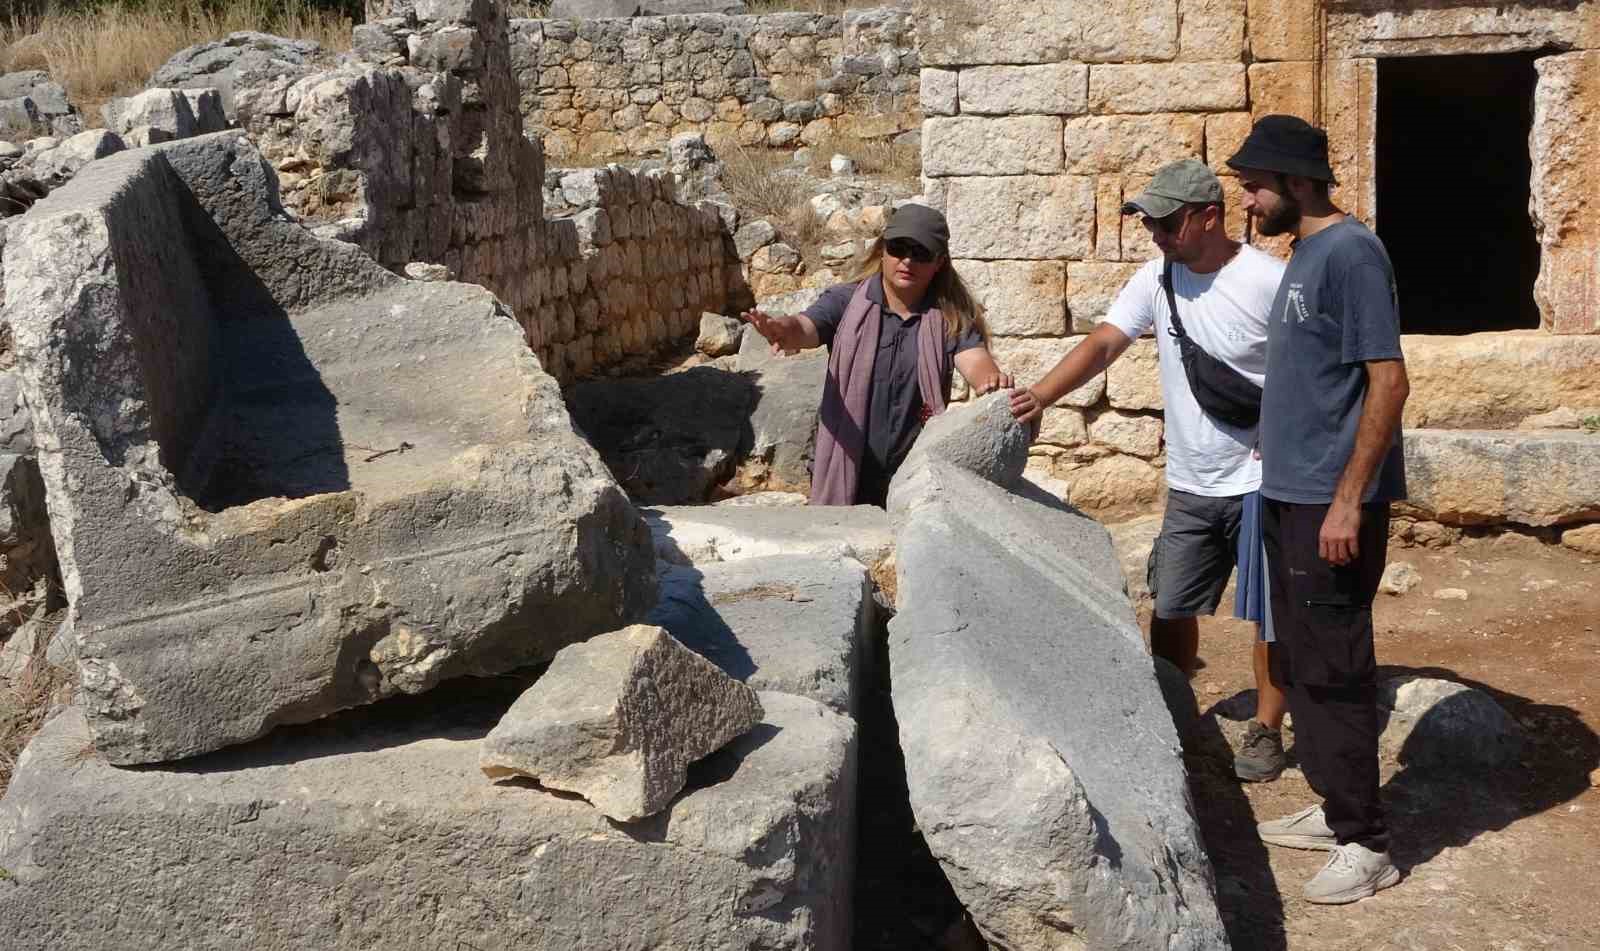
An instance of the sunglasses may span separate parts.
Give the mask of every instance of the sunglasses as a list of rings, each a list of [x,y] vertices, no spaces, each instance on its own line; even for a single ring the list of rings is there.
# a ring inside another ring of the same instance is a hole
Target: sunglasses
[[[1189,215],[1194,209],[1185,207],[1162,218],[1146,216],[1141,219],[1143,224],[1153,233],[1159,233],[1174,234],[1180,231],[1186,222]]]
[[[925,264],[934,262],[933,253],[915,241],[908,239],[895,239],[885,244],[885,250],[889,255],[898,259],[909,259],[917,263]]]

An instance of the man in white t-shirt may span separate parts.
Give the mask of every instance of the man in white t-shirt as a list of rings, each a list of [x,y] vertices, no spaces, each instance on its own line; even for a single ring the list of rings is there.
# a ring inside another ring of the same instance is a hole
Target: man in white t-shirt
[[[1161,533],[1153,547],[1147,573],[1156,602],[1150,630],[1151,650],[1192,677],[1197,665],[1199,614],[1214,614],[1236,562],[1241,572],[1235,613],[1259,623],[1254,662],[1259,707],[1234,764],[1239,777],[1259,782],[1276,778],[1284,764],[1280,730],[1285,703],[1282,691],[1271,682],[1268,639],[1260,623],[1265,617],[1259,525],[1260,463],[1255,428],[1239,429],[1208,415],[1196,401],[1186,376],[1162,279],[1168,261],[1182,327],[1194,344],[1260,386],[1265,380],[1268,317],[1285,265],[1277,259],[1227,236],[1221,183],[1204,163],[1190,159],[1163,166],[1145,191],[1122,208],[1124,214],[1139,214],[1163,256],[1145,264],[1120,292],[1106,319],[1038,382],[1012,392],[1012,413],[1026,423],[1107,368],[1141,335],[1155,332],[1165,412],[1166,473],[1169,491]]]

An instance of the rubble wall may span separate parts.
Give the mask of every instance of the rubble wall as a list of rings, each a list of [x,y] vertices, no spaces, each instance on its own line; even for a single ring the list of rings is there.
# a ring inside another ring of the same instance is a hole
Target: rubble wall
[[[732,145],[792,147],[822,142],[836,133],[865,139],[889,136],[919,127],[917,54],[912,16],[908,9],[849,10],[842,14],[695,15],[578,21],[518,19],[511,22],[511,45],[526,130],[543,138],[550,156],[641,154],[664,147],[672,135],[700,131],[715,149]]]
[[[997,358],[1020,381],[1035,381],[1104,317],[1120,287],[1157,251],[1136,219],[1121,216],[1120,207],[1166,162],[1193,156],[1211,164],[1224,184],[1230,233],[1246,233],[1237,178],[1225,164],[1259,115],[1289,111],[1328,128],[1338,204],[1375,225],[1376,59],[1383,56],[1551,49],[1541,61],[1534,134],[1533,214],[1544,252],[1537,292],[1546,332],[1590,333],[1600,329],[1600,230],[1583,210],[1600,203],[1587,104],[1595,92],[1594,44],[1600,33],[1600,4],[1512,4],[1496,7],[1348,2],[1330,5],[1322,22],[1311,0],[1174,0],[1158,4],[995,1],[985,4],[924,0],[916,8],[921,87],[924,193],[950,217],[954,263],[987,307]],[[1144,338],[1107,372],[1047,411],[1031,468],[1035,475],[1060,479],[1071,503],[1100,514],[1150,506],[1163,493],[1163,428],[1154,341]],[[1447,363],[1475,337],[1440,339],[1429,351]],[[1517,425],[1485,411],[1466,414],[1452,425]],[[1541,393],[1523,416],[1563,406],[1563,393]],[[1508,355],[1505,367],[1547,358],[1536,340],[1527,355]],[[1286,241],[1255,239],[1263,248],[1286,255]]]
[[[560,201],[546,218],[546,171],[542,143],[524,133],[507,24],[497,3],[438,3],[382,9],[355,32],[355,57],[332,70],[239,93],[237,114],[280,175],[283,202],[320,235],[355,242],[396,273],[416,264],[440,265],[453,278],[487,287],[512,309],[546,370],[564,382],[655,351],[692,331],[702,311],[721,311],[727,300],[728,261],[716,208],[678,201],[670,174],[609,169],[585,171],[586,180],[554,190]]]

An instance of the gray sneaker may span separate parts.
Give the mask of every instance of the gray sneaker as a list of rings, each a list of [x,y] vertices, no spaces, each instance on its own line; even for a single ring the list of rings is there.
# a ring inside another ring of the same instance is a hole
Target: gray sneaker
[[[1258,834],[1262,841],[1268,844],[1307,850],[1333,850],[1338,847],[1336,836],[1326,822],[1322,806],[1314,805],[1292,815],[1258,824]]]
[[[1345,904],[1369,897],[1378,891],[1398,883],[1402,877],[1386,852],[1375,852],[1357,843],[1349,843],[1334,848],[1326,865],[1304,888],[1303,895],[1307,901],[1318,904]]]
[[[1269,782],[1275,780],[1285,768],[1286,759],[1282,743],[1281,731],[1269,729],[1257,720],[1250,720],[1234,761],[1235,775],[1242,780],[1252,782]]]

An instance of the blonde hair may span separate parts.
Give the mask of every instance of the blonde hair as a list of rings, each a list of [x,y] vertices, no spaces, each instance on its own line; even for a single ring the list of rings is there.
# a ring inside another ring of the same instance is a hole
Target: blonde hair
[[[991,341],[983,309],[947,257],[944,265],[934,277],[927,292],[943,315],[946,335],[954,339],[963,334],[970,328],[976,328],[986,347]],[[858,273],[852,280],[858,282],[881,274],[885,243],[880,236],[873,244],[864,257]]]

